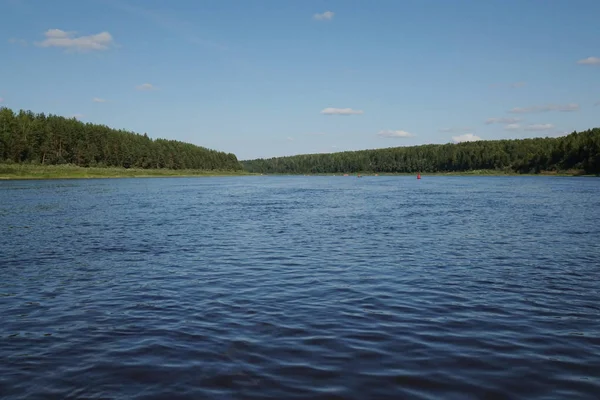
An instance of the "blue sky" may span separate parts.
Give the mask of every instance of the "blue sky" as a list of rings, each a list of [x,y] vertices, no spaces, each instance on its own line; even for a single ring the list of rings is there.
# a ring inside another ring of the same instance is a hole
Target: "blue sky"
[[[600,126],[600,1],[596,0],[375,0],[164,0],[0,0],[0,106],[62,115],[159,137],[176,139],[236,154],[240,159],[460,141],[465,140],[554,136]]]

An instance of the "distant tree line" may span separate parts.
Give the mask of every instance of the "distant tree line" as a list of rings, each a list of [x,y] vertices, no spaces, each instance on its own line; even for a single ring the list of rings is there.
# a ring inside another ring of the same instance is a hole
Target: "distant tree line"
[[[107,126],[81,122],[73,118],[67,118],[55,115],[35,114],[30,111],[20,111],[16,113],[7,108],[0,108],[0,162],[52,164],[72,164],[85,167],[94,166],[154,169],[163,168],[174,169],[223,170],[242,170],[241,165],[234,154],[220,152],[180,141],[160,139],[153,140],[147,136],[122,130],[111,129]]]
[[[318,173],[404,173],[427,172],[453,172],[490,169],[522,173],[539,173],[543,171],[559,171],[576,170],[591,174],[600,174],[600,129],[596,128],[582,132],[574,132],[565,137],[510,140],[488,140],[455,144],[429,145],[343,152],[327,154],[314,154],[242,161],[244,167],[248,172],[265,173],[311,174]]]

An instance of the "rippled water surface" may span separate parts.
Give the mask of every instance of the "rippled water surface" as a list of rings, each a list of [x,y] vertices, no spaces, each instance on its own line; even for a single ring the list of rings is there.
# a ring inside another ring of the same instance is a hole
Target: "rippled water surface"
[[[0,182],[0,397],[13,399],[98,398],[402,399],[509,399],[514,398],[597,399],[600,394],[600,180],[591,178],[520,177],[390,177],[261,177],[128,179]]]

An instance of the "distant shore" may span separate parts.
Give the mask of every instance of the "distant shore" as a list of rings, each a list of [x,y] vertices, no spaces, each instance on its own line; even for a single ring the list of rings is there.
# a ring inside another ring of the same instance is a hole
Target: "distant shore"
[[[422,177],[431,176],[541,176],[582,177],[596,177],[597,175],[584,174],[584,172],[579,170],[563,171],[542,171],[539,173],[519,173],[511,171],[495,170],[474,170],[470,171],[452,171],[446,172],[442,171],[438,172],[422,172],[420,173]],[[347,174],[349,177],[360,175],[361,177],[372,176],[417,176],[417,172],[411,173],[385,173],[363,172],[355,172],[353,173],[325,173],[303,174],[291,174],[277,173],[265,174],[263,175],[280,176],[343,176]]]
[[[129,178],[152,177],[192,177],[233,176],[256,175],[243,171],[197,170],[185,169],[180,170],[164,169],[147,169],[108,167],[81,167],[73,165],[43,165],[21,164],[0,164],[0,180],[24,180],[47,179],[79,179],[102,178]]]

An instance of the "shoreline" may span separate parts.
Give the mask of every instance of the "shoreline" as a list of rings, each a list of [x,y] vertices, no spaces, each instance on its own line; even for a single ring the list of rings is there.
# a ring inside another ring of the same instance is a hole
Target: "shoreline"
[[[421,177],[436,176],[467,176],[490,177],[516,177],[520,176],[543,177],[600,177],[600,175],[586,174],[579,172],[564,172],[566,171],[556,172],[526,173],[509,172],[490,170],[479,170],[475,171],[438,172],[425,173],[421,172]],[[359,175],[362,177],[370,177],[401,176],[416,177],[418,173],[361,173],[347,173],[347,177],[355,177]],[[286,174],[279,173],[262,174],[268,176],[329,176],[344,177],[344,173],[335,173],[295,174],[290,173]]]
[[[269,174],[255,173],[244,171],[196,170],[145,169],[109,167],[82,167],[71,165],[52,165],[46,166],[22,164],[0,164],[0,181],[7,180],[44,180],[67,179],[99,179],[122,178],[150,178],[173,177],[200,177],[257,176],[333,176],[344,177],[344,173],[317,173],[313,174],[291,173],[286,174],[276,173]],[[499,176],[532,176],[581,177],[598,177],[598,175],[585,174],[581,171],[543,171],[537,174],[526,173],[522,174],[508,171],[486,170],[475,170],[473,171],[437,172],[427,173],[421,173],[421,177],[434,176],[484,176],[488,177]],[[347,173],[347,177],[355,177],[359,175],[363,177],[388,176],[416,176],[416,173]]]
[[[56,165],[48,166],[16,164],[0,164],[0,181],[11,180],[43,180],[66,179],[99,179],[122,178],[150,178],[173,177],[213,177],[240,176],[255,175],[244,171],[198,170],[143,169],[133,168],[129,169],[114,167],[82,167],[71,165]]]

